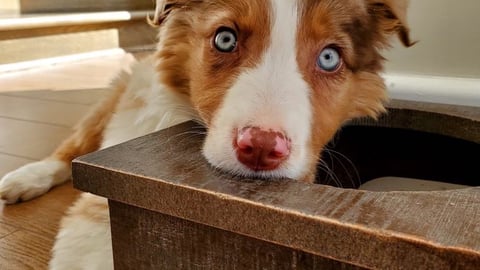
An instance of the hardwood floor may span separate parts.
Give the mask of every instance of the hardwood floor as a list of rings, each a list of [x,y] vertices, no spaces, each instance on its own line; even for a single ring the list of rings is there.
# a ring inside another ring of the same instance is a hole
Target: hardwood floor
[[[107,93],[108,84],[120,67],[132,61],[131,54],[122,57],[91,60],[71,65],[60,65],[43,69],[9,74],[0,74],[0,176],[24,164],[41,159],[46,156],[70,133],[73,126],[89,109],[95,103]],[[65,211],[80,193],[73,188],[70,182],[54,189],[38,199],[14,205],[6,205],[0,217],[0,269],[5,270],[30,269],[46,269],[50,258],[50,252],[58,227],[59,222]]]
[[[50,258],[50,253],[59,222],[65,211],[68,207],[75,199],[79,192],[73,189],[70,183],[64,185],[54,189],[45,195],[32,201],[10,206],[6,206],[0,219],[0,269],[46,269]]]

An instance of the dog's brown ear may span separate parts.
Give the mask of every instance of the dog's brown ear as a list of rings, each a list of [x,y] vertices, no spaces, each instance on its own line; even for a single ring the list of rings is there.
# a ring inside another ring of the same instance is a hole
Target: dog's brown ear
[[[156,0],[156,7],[155,11],[154,16],[153,18],[148,18],[149,23],[154,26],[160,26],[170,13],[173,9],[184,7],[188,1],[189,0]]]
[[[380,25],[381,30],[388,34],[397,34],[404,46],[409,47],[416,43],[410,41],[409,29],[407,21],[407,11],[409,3],[409,0],[367,0],[369,7],[370,13],[376,18]]]

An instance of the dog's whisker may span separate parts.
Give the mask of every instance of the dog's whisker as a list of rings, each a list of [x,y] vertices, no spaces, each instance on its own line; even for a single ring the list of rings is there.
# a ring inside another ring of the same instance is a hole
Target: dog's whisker
[[[174,140],[181,137],[180,141],[178,143],[182,144],[183,143],[187,140],[193,139],[194,138],[198,136],[198,137],[202,137],[206,134],[205,133],[193,131],[186,131],[181,133],[180,133],[170,137],[168,140]]]
[[[340,180],[335,173],[334,161],[331,155],[328,155],[330,162],[330,168],[326,162],[325,163],[326,167],[331,171],[332,176],[334,176],[334,179],[335,177],[337,183],[340,183]]]
[[[320,159],[318,163],[319,165],[319,169],[320,169],[327,174],[327,179],[324,180],[327,185],[332,181],[333,181],[335,185],[339,187],[343,187],[342,183],[341,182],[335,174],[334,172],[323,159]]]
[[[332,154],[335,158],[335,155],[339,156],[341,158],[336,158],[342,166],[346,172],[350,177],[351,182],[354,187],[358,187],[362,184],[360,175],[358,170],[354,163],[348,157],[341,153],[335,150],[331,149],[327,149],[328,152]],[[353,172],[355,175],[355,177],[351,177],[351,171],[347,169],[343,162],[339,159],[342,158],[347,161],[353,170]]]

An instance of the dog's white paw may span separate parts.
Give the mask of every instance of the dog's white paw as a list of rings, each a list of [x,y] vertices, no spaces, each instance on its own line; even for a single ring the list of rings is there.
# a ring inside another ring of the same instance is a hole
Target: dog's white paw
[[[69,164],[65,162],[57,160],[50,160],[48,159],[28,164],[20,168],[5,175],[0,181],[0,198],[10,204],[15,203],[18,201],[24,201],[32,199],[45,193],[54,186],[64,182],[70,178],[71,174],[71,170]]]

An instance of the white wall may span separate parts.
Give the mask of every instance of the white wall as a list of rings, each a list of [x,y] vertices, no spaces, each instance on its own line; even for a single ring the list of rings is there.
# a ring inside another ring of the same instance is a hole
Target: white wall
[[[466,105],[480,107],[480,0],[410,0],[409,18],[412,40],[419,41],[414,47],[406,49],[398,44],[390,51],[385,54],[387,60],[387,81],[393,98],[420,100],[439,103]],[[458,80],[450,77],[471,78]]]
[[[480,78],[480,0],[410,0],[409,21],[413,40],[420,41],[413,47],[406,50],[399,46],[386,55],[390,61],[387,66],[389,71],[436,75]]]

